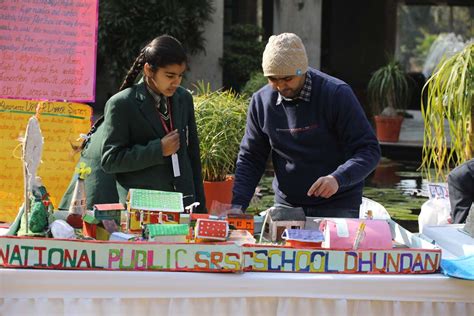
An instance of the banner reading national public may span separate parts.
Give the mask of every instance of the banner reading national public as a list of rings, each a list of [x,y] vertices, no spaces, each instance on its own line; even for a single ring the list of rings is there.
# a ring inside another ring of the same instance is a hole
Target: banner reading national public
[[[12,0],[8,1],[0,1],[0,97],[22,99],[41,99],[55,101],[71,101],[84,102],[95,101],[95,77],[98,17],[98,0]]]
[[[41,102],[39,121],[44,140],[44,144],[42,156],[42,162],[39,167],[37,176],[40,176],[50,195],[54,206],[57,206],[73,175],[75,166],[79,158],[79,154],[74,155],[72,145],[80,145],[79,137],[81,133],[87,133],[91,126],[91,120],[92,110],[88,105],[76,103],[50,102]],[[24,191],[23,170],[21,158],[22,148],[19,138],[24,136],[27,124],[30,117],[35,114],[38,101],[0,99],[0,221],[9,222],[13,221],[24,199]]]

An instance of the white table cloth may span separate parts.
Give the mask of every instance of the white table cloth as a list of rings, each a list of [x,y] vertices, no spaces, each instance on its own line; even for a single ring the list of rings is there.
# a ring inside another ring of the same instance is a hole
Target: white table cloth
[[[210,315],[347,315],[474,315],[474,282],[449,278],[439,274],[413,275],[364,275],[269,273],[222,274],[216,273],[97,271],[79,271],[0,269],[0,315],[189,315],[205,316]]]

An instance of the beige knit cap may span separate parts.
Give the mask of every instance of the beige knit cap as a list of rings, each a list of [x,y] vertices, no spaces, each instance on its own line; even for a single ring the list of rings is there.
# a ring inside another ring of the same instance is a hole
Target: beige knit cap
[[[296,34],[290,33],[283,33],[279,35],[274,35],[270,37],[263,53],[262,64],[263,73],[265,77],[272,76],[285,76],[300,75],[306,72],[308,67],[308,61],[304,45],[301,40]]]

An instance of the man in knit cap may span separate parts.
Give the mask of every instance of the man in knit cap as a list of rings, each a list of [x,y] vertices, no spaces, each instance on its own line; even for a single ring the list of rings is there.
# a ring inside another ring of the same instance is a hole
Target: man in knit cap
[[[336,217],[358,217],[364,180],[378,164],[380,157],[380,146],[361,106],[350,87],[342,81],[309,67],[305,48],[300,38],[293,33],[284,33],[279,35],[270,37],[263,54],[262,64],[263,72],[269,83],[253,95],[249,107],[245,134],[242,140],[238,157],[232,203],[247,208],[265,168],[268,155],[271,154],[275,174],[273,185],[275,196],[275,206],[302,207],[307,216]]]

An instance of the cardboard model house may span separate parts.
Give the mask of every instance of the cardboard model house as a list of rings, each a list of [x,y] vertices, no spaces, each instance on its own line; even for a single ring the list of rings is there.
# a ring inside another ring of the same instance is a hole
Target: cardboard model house
[[[159,213],[161,212],[164,223],[179,223],[179,219],[180,215],[184,210],[182,193],[178,192],[171,192],[154,190],[136,189],[130,189],[129,191],[127,204],[128,216],[128,229],[132,231],[139,231],[142,229],[142,225],[159,223]]]
[[[284,207],[271,207],[267,212],[266,218],[264,223],[263,232],[263,238],[269,241],[274,242],[281,242],[283,232],[287,229],[304,229],[306,221],[306,216],[305,216],[303,208],[299,207],[294,208]]]
[[[217,241],[225,241],[227,238],[229,229],[228,226],[228,222],[223,220],[203,219],[198,219],[196,223],[195,229],[194,231],[196,239],[208,240]]]
[[[100,221],[105,220],[114,220],[117,225],[120,225],[121,221],[121,212],[125,210],[124,204],[120,203],[111,203],[109,204],[95,204],[93,207],[93,215],[96,219]]]
[[[146,224],[145,234],[149,241],[172,242],[186,242],[187,238],[189,234],[189,225],[185,224],[171,224],[167,225],[159,224]]]
[[[254,219],[253,215],[247,214],[228,214],[227,216],[227,220],[230,226],[232,226],[236,229],[239,230],[247,230],[250,234],[254,235]]]

